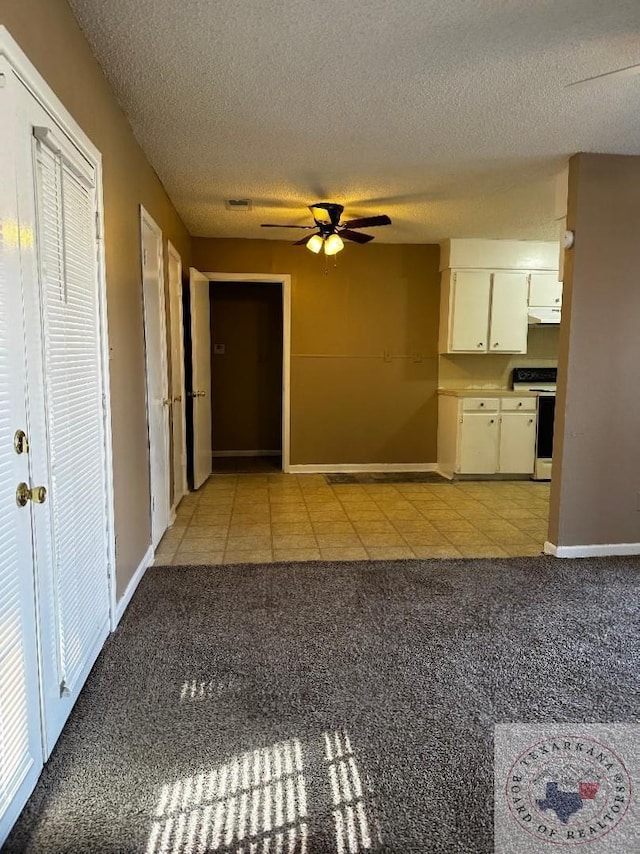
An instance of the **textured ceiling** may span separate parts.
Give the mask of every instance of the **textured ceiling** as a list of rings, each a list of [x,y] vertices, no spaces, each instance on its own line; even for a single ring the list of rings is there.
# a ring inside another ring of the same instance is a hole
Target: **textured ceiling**
[[[640,0],[295,0],[69,0],[140,141],[192,235],[295,239],[300,233],[258,228],[261,222],[309,223],[308,203],[323,200],[343,202],[347,217],[386,212],[394,225],[375,231],[378,239],[390,242],[428,242],[451,236],[554,238],[554,179],[571,153],[582,151],[640,154],[640,74],[566,89],[566,84],[640,62]],[[226,198],[251,198],[254,206],[249,214],[224,210]]]

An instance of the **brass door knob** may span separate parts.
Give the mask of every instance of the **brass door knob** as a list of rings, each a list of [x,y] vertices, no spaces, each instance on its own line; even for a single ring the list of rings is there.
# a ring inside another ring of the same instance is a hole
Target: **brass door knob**
[[[19,429],[15,432],[14,439],[14,450],[18,455],[29,452],[29,443],[26,435],[24,431]]]
[[[16,502],[20,507],[24,507],[30,499],[35,504],[42,504],[46,501],[47,491],[45,486],[39,486],[30,488],[25,482],[20,482],[16,490]]]

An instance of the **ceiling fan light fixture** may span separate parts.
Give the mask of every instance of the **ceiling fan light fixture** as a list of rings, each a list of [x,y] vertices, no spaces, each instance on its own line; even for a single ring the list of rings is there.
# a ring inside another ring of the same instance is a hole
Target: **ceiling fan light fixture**
[[[325,242],[325,254],[329,256],[335,255],[339,252],[344,248],[344,244],[342,240],[338,234],[334,233],[327,238]]]
[[[322,247],[324,242],[322,238],[319,234],[314,234],[308,241],[306,245],[307,249],[318,255]]]

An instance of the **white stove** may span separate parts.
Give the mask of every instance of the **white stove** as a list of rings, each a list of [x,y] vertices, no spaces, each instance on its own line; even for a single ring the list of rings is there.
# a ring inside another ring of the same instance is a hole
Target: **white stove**
[[[540,367],[542,368],[514,368],[512,376],[512,388],[516,391],[522,391],[533,392],[537,394],[537,418],[535,466],[533,476],[533,480],[550,480],[551,478],[557,370],[556,368]]]

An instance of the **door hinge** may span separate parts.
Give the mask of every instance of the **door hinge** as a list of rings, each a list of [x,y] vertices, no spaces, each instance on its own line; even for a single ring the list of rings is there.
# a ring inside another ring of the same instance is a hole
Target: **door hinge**
[[[107,411],[107,400],[106,393],[102,393],[101,398],[102,398],[102,402],[103,414],[106,415]]]
[[[156,497],[152,496],[152,511],[155,511],[155,507],[156,501],[155,503],[155,498]]]
[[[147,266],[147,261],[148,257],[146,248],[143,248],[143,265],[146,266]]]
[[[68,684],[66,680],[67,679],[63,679],[60,684],[60,697],[69,697],[71,692]]]
[[[95,213],[96,235],[96,239],[100,241],[102,237],[100,223],[100,216],[98,211],[96,211]]]

